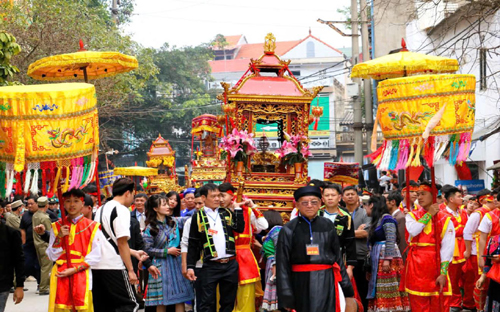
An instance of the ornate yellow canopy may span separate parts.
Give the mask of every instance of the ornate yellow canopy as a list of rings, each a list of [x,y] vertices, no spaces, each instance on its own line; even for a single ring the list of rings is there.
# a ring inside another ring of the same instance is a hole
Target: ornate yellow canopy
[[[1,124],[0,135],[0,161],[14,164],[15,171],[23,171],[26,162],[31,163],[68,160],[91,155],[97,152],[99,142],[98,127],[98,119],[94,86],[86,83],[64,83],[60,84],[44,84],[40,85],[4,87],[0,88],[0,120]]]
[[[158,175],[158,169],[154,168],[143,167],[137,166],[134,166],[130,167],[115,167],[114,170],[114,175],[133,176],[154,176]]]
[[[377,86],[378,104],[376,123],[380,124],[384,137],[383,145],[375,152],[369,156],[380,170],[396,170],[421,166],[421,155],[429,167],[442,156],[448,159],[451,165],[459,164],[466,160],[469,155],[471,140],[475,119],[475,91],[476,81],[474,75],[448,74],[450,75],[425,75],[384,80]],[[376,145],[376,134],[372,138],[372,146]]]
[[[396,53],[387,55],[355,65],[352,69],[351,78],[369,78],[377,80],[381,80],[389,78],[395,78],[420,74],[454,73],[460,68],[457,60],[442,57],[406,51]]]
[[[31,64],[28,69],[28,75],[36,80],[47,81],[60,81],[74,79],[85,80],[84,70],[85,68],[89,79],[96,79],[111,76],[130,71],[138,67],[138,60],[134,57],[115,52],[80,51],[80,52],[56,55],[43,58]]]

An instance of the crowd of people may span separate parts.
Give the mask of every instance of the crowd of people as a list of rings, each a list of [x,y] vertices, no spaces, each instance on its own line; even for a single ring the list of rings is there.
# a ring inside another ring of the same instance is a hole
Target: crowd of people
[[[400,191],[381,188],[382,194],[373,194],[350,185],[343,188],[336,184],[315,180],[294,192],[295,209],[290,213],[267,209],[262,213],[252,201],[229,183],[217,185],[209,183],[199,188],[187,188],[180,194],[174,191],[151,195],[136,192],[135,182],[125,177],[114,181],[111,198],[99,200],[95,187],[73,188],[62,194],[60,198],[31,195],[27,197],[17,196],[1,203],[0,242],[0,312],[4,310],[10,292],[16,305],[23,300],[25,278],[31,276],[37,280],[37,295],[48,296],[48,311],[139,311],[190,311],[213,312],[295,311],[299,312],[346,311],[500,311],[500,189],[480,191],[476,196],[464,195],[460,189],[450,185],[440,186],[425,182],[412,182]]]

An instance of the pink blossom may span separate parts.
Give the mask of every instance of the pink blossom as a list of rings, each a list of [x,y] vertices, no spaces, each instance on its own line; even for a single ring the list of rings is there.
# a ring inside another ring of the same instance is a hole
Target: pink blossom
[[[309,146],[307,145],[303,145],[303,148],[302,146],[301,152],[304,157],[308,157],[312,156],[312,154],[309,149]]]
[[[235,145],[228,146],[227,150],[230,154],[232,158],[234,158],[238,152],[243,151],[243,149],[237,144],[233,144]]]
[[[297,149],[293,144],[288,141],[285,141],[282,146],[282,147],[275,151],[278,153],[281,158],[291,153],[297,153]]]

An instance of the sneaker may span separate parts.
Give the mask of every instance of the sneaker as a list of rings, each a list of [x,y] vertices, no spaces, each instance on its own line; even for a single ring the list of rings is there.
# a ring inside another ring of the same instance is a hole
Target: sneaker
[[[37,287],[36,294],[37,294],[41,293],[39,291],[39,284]]]
[[[462,310],[462,308],[458,307],[450,307],[450,310],[448,311],[453,312],[461,312]]]
[[[49,295],[49,291],[40,291],[39,294],[41,296]]]

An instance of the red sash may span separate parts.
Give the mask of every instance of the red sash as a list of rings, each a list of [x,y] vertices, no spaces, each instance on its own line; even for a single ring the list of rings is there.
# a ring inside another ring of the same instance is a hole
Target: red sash
[[[342,279],[339,266],[336,262],[332,265],[324,264],[300,264],[292,265],[292,272],[305,272],[318,271],[330,269],[333,269],[336,300],[336,311],[341,311],[340,305],[339,294],[338,284]]]

